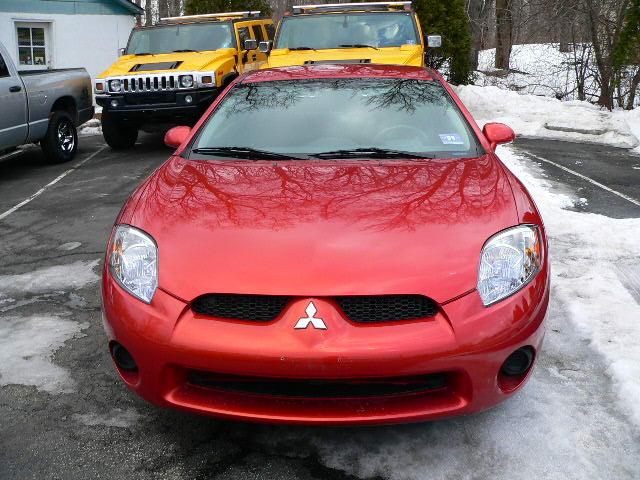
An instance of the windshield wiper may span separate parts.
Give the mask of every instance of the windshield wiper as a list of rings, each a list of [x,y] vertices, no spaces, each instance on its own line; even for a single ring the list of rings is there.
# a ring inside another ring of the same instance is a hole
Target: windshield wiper
[[[155,55],[149,52],[142,52],[138,53],[134,53],[133,55],[137,56],[141,56],[150,55],[152,56]]]
[[[270,160],[302,160],[303,158],[290,155],[256,149],[248,147],[205,147],[193,149],[193,152],[197,154],[215,156],[253,160],[269,159]]]
[[[291,51],[307,50],[311,50],[316,51],[316,49],[314,48],[303,46],[299,47],[289,47],[288,49]]]
[[[402,158],[411,159],[409,158],[430,159],[435,158],[434,156],[427,154],[389,149],[371,147],[369,148],[343,149],[318,153],[310,155],[311,157],[323,159],[341,159],[364,158],[381,159]]]
[[[369,48],[377,50],[379,50],[379,48],[371,45],[365,44],[342,44],[338,46],[344,48]]]
[[[176,49],[178,50],[173,50],[174,53],[194,52],[196,51],[192,49]]]

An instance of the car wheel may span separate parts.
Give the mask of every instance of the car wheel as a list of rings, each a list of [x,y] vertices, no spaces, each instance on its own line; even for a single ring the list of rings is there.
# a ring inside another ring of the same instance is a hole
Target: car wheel
[[[121,150],[131,148],[134,146],[138,136],[138,128],[121,122],[116,121],[105,113],[104,112],[101,119],[103,136],[107,144],[114,150]]]
[[[70,161],[75,157],[78,141],[77,130],[73,119],[71,115],[64,111],[56,111],[51,115],[47,131],[44,138],[40,142],[42,149],[48,161],[55,163],[61,163]]]

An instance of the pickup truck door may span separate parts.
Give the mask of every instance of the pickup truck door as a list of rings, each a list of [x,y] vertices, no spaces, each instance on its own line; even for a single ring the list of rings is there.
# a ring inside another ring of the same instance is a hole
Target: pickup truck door
[[[11,61],[6,56],[6,52],[0,48],[0,113],[0,151],[17,146],[21,145],[26,141],[28,133],[27,116],[27,108],[26,93],[21,79],[13,68],[9,63]]]
[[[251,29],[252,23],[250,22],[239,22],[235,24],[238,46],[239,55],[238,64],[238,69],[240,73],[256,69],[258,68],[257,59],[257,50],[250,51],[244,50],[244,40],[247,39],[253,38]]]

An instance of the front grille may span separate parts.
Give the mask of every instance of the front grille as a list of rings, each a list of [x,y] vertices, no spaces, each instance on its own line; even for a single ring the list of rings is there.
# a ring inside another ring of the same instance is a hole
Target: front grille
[[[192,308],[195,313],[210,316],[221,318],[254,321],[272,321],[278,317],[290,299],[290,297],[284,296],[256,295],[216,294],[209,294],[200,297],[194,301]]]
[[[110,91],[110,93],[129,93],[152,92],[172,91],[179,90],[192,89],[193,87],[186,88],[179,85],[179,77],[185,73],[179,73],[154,74],[142,75],[134,75],[119,77],[108,77],[107,84],[112,80],[119,79],[122,83],[122,90],[119,92]]]
[[[415,320],[435,316],[437,312],[437,305],[432,299],[419,295],[383,295],[381,296],[342,296],[333,298],[344,313],[346,317],[355,322],[362,323]],[[260,322],[273,321],[279,316],[289,302],[297,297],[262,295],[227,294],[207,294],[196,299],[192,305],[192,310],[197,314],[221,318]]]
[[[379,397],[393,395],[404,395],[431,391],[446,388],[449,384],[448,375],[444,373],[405,377],[315,380],[307,379],[287,379],[230,375],[198,371],[190,371],[187,375],[188,380],[191,385],[206,388],[253,395],[296,398],[350,398]]]
[[[419,295],[386,295],[382,296],[349,296],[337,297],[336,301],[347,317],[353,321],[365,323],[405,320],[412,320],[431,317],[435,316],[437,312],[437,306],[435,302],[429,298]]]

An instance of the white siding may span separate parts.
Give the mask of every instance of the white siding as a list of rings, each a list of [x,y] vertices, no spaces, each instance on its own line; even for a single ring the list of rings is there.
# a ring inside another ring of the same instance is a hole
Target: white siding
[[[76,15],[54,14],[27,14],[12,12],[0,12],[0,40],[10,53],[14,62],[18,64],[18,57],[17,39],[15,23],[23,23],[48,22],[50,43],[49,48],[50,64],[51,68],[61,68],[84,67],[93,78],[110,66],[118,56],[118,49],[125,47],[131,30],[135,23],[135,17],[128,15]]]

